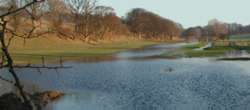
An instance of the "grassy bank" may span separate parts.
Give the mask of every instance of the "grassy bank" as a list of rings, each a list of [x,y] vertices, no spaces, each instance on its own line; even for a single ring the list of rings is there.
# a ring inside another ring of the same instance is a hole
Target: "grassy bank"
[[[213,47],[200,51],[195,50],[193,49],[199,48],[205,45],[206,44],[201,43],[197,43],[199,44],[189,45],[185,46],[178,51],[180,51],[187,57],[214,57],[221,56],[225,55],[226,52],[236,50],[246,50],[249,54],[250,52],[250,47],[243,44],[245,46],[242,46],[242,44],[233,46],[225,45],[217,45]],[[250,39],[250,34],[242,34],[240,35],[236,35],[228,36],[229,40],[227,41],[236,41],[236,43],[241,43],[248,42]],[[223,43],[223,42],[224,41],[220,42]],[[240,42],[237,42],[238,41]],[[242,41],[244,42],[241,42]]]
[[[250,38],[250,34],[243,34],[239,35],[233,35],[229,36],[229,40],[248,40],[249,42]]]
[[[226,52],[235,50],[237,50],[231,47],[211,47],[213,48],[209,48],[204,50],[199,51],[197,50],[185,50],[185,55],[188,57],[217,57],[225,55]]]
[[[160,42],[149,41],[145,40],[128,40],[108,42],[101,42],[97,44],[93,45],[85,43],[81,41],[73,40],[67,40],[56,38],[39,38],[35,39],[27,40],[25,42],[21,39],[14,39],[11,46],[10,47],[10,52],[14,59],[15,63],[27,63],[25,62],[33,63],[37,63],[41,62],[41,58],[42,56],[46,58],[46,60],[58,60],[58,57],[65,57],[69,58],[70,57],[74,58],[79,57],[84,57],[103,56],[107,56],[117,52],[123,51],[128,49],[141,48],[143,47],[160,43]]]
[[[179,49],[173,52],[167,52],[163,54],[162,55],[162,56],[173,57],[216,57],[225,55],[226,52],[235,50],[239,50],[242,48],[230,47],[213,47],[202,50],[194,50],[204,46],[206,44],[202,43],[198,43],[196,44],[186,45]]]

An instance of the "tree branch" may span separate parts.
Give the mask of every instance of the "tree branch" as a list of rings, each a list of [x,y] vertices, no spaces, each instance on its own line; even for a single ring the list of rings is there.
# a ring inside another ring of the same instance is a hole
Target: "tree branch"
[[[10,15],[18,12],[23,10],[28,7],[38,2],[42,2],[45,0],[33,0],[32,2],[28,3],[25,5],[24,6],[12,11],[8,11],[8,12],[1,15],[0,14],[0,18],[4,18],[5,16],[9,16]]]
[[[12,66],[15,68],[19,68],[19,69],[23,68],[36,69],[64,69],[73,68],[70,66],[33,66],[28,64],[28,65],[23,66],[17,65]]]

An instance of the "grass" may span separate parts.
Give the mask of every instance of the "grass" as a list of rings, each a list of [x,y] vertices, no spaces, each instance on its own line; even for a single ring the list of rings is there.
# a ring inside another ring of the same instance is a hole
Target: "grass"
[[[205,45],[202,43],[195,43],[197,44],[192,44],[183,46],[182,49],[189,50],[190,50],[202,47],[203,46]]]
[[[232,40],[250,40],[250,34],[243,34],[241,35],[235,35],[229,36],[229,39]]]
[[[241,48],[227,47],[214,47],[203,50],[194,50],[201,47],[205,45],[206,44],[200,43],[196,43],[198,44],[193,44],[184,46],[181,48],[173,52],[169,52],[162,54],[162,56],[173,57],[214,57],[223,56],[226,52],[239,49]]]
[[[199,48],[203,46],[203,44],[201,43],[195,43],[197,44],[192,44],[186,45],[181,48],[174,51],[168,52],[163,53],[161,56],[170,57],[182,57],[186,56],[187,53],[193,51],[193,49]]]
[[[84,57],[107,56],[118,52],[123,51],[128,49],[141,48],[145,46],[152,45],[156,44],[161,42],[148,41],[146,40],[126,40],[114,42],[102,42],[98,44],[94,45],[88,44],[81,41],[73,40],[65,40],[57,38],[39,38],[35,39],[27,40],[25,44],[23,40],[21,39],[15,39],[12,41],[12,45],[10,47],[10,52],[14,59],[15,63],[22,63],[26,62],[33,63],[37,63],[41,62],[41,56],[46,57],[46,60],[52,61],[54,60],[58,60],[59,56],[64,57],[71,58]]]
[[[185,55],[188,57],[214,57],[223,56],[226,52],[230,51],[235,50],[234,48],[230,47],[211,47],[213,48],[209,48],[205,50],[200,51],[192,50],[187,50],[185,51]]]

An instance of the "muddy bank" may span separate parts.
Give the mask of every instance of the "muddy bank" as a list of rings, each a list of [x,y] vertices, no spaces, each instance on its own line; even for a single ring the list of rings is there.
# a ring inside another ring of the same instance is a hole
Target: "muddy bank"
[[[16,94],[14,93],[7,93],[1,96],[0,97],[0,106],[1,110],[31,110],[31,109],[28,104],[23,103],[22,99]],[[44,92],[31,94],[29,94],[29,96],[32,101],[34,105],[37,110],[41,110],[48,104],[56,100],[57,100],[63,96],[64,94],[60,92],[56,91],[48,91]]]

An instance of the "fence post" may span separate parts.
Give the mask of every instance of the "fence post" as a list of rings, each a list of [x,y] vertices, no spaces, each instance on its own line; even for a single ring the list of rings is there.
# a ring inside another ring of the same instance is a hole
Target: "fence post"
[[[4,57],[5,56],[1,55],[0,66],[1,68],[4,64]]]
[[[60,58],[60,66],[63,67],[63,60],[61,55]]]
[[[42,64],[44,68],[45,66],[45,59],[43,55],[42,57]]]

